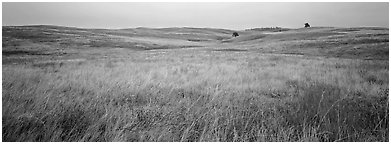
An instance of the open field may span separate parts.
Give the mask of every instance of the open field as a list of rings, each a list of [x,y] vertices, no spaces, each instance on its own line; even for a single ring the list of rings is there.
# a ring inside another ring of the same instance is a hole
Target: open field
[[[246,141],[379,141],[389,141],[389,30],[385,28],[338,28],[324,27],[300,29],[255,29],[238,32],[240,36],[235,38],[231,37],[233,30],[202,28],[170,28],[156,29],[144,28],[109,30],[101,29],[86,29],[52,26],[29,26],[7,27],[3,26],[2,65],[2,141],[199,141],[205,142]]]

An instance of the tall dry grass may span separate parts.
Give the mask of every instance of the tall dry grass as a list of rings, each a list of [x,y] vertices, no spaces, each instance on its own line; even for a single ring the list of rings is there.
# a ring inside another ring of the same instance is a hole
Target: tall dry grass
[[[208,52],[180,51],[174,52],[152,51],[130,54],[128,59],[111,59],[69,63],[61,62],[43,62],[30,65],[3,65],[3,82],[2,107],[3,141],[205,141],[209,142],[220,141],[388,141],[388,61],[367,61],[361,60],[269,55],[241,52]]]

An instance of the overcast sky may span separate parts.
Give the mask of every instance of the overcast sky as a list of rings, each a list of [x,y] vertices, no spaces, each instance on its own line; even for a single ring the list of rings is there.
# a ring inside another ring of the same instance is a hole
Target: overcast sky
[[[360,26],[369,26],[388,27],[389,23],[389,4],[385,2],[369,3],[330,3],[289,3],[285,2],[275,3],[266,3],[264,2],[252,3],[155,3],[54,3],[35,3],[2,3],[2,25],[53,25],[68,26],[86,28],[122,28],[145,27],[205,27],[234,29],[238,30],[243,29],[259,27],[278,27],[296,28],[303,27],[307,21],[311,26],[355,27]]]

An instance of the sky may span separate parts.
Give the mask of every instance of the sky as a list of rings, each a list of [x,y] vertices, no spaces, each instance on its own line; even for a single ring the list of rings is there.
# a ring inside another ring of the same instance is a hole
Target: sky
[[[52,3],[35,2],[29,3],[17,2],[2,2],[2,26],[19,25],[54,25],[84,28],[124,28],[147,27],[155,28],[172,27],[199,27],[220,28],[240,30],[251,28],[268,27],[272,27],[299,28],[304,26],[304,23],[308,23],[312,26],[353,27],[365,27],[369,26],[382,27],[389,27],[389,4],[386,2],[374,2],[370,3],[356,2],[349,2],[345,3],[337,2],[294,2],[290,3],[286,2],[273,3],[269,2],[262,2],[242,3],[236,2],[198,3],[164,3],[160,2],[140,3],[111,3],[93,2],[82,3],[78,2]]]

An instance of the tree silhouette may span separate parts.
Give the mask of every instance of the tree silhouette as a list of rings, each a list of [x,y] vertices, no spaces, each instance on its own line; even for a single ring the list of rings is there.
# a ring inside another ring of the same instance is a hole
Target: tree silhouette
[[[305,28],[310,27],[309,23],[305,23],[304,26],[305,24]]]
[[[235,32],[231,35],[234,37],[236,37],[240,35],[236,32]]]

